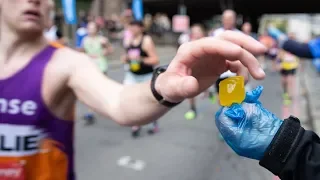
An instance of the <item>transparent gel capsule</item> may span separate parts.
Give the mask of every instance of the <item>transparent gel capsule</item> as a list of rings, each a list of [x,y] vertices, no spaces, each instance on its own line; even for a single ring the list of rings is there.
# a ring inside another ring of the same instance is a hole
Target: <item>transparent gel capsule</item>
[[[221,106],[230,106],[234,103],[242,103],[242,102],[245,98],[245,92],[244,77],[240,76],[234,76],[236,77],[231,77],[224,80],[220,82],[219,87],[220,90],[219,95],[220,102]]]

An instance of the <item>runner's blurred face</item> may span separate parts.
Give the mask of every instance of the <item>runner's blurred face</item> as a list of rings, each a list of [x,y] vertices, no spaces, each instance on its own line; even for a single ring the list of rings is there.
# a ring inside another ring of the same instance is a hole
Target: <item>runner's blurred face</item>
[[[96,23],[92,22],[89,22],[87,28],[88,34],[91,35],[96,35],[98,31],[98,27]]]
[[[295,34],[293,33],[288,33],[289,40],[290,39],[295,40],[296,38]]]
[[[235,28],[236,20],[236,16],[235,12],[231,11],[232,10],[228,10],[224,12],[222,16],[222,22],[224,29],[229,30],[231,30]]]
[[[191,40],[197,40],[204,37],[205,36],[204,32],[201,27],[197,26],[195,26],[191,28]]]
[[[244,25],[243,23],[242,30],[244,33],[249,35],[251,32],[252,28],[250,23],[245,23]]]
[[[129,26],[130,30],[133,35],[133,36],[137,36],[142,34],[143,32],[143,27],[142,27],[138,25],[132,24],[134,25],[131,25]]]
[[[10,29],[19,33],[42,33],[45,28],[47,24],[44,22],[48,19],[46,16],[50,10],[49,1],[47,0],[2,0],[1,3],[2,3],[1,8],[2,24],[8,26]]]

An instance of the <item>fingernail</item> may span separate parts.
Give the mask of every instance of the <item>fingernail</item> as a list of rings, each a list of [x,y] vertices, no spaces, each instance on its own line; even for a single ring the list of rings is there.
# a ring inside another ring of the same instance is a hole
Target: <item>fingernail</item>
[[[261,47],[262,47],[264,52],[268,51],[267,50],[267,49],[266,45],[262,44],[261,43]]]
[[[264,70],[260,67],[258,71],[259,75],[264,76],[265,74]]]

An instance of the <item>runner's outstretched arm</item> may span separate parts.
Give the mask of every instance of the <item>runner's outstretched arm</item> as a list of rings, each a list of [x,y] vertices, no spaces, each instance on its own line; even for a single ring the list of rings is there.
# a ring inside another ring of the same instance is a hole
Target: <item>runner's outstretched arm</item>
[[[311,40],[307,43],[297,42],[299,41],[289,39],[285,34],[276,28],[272,27],[268,27],[268,31],[271,36],[278,41],[279,47],[299,57],[303,58],[307,58],[311,59],[316,58],[320,58],[320,38],[316,38]]]
[[[266,50],[264,46],[252,38],[240,33],[231,32],[227,32],[216,38],[206,38],[182,45],[177,54],[166,71],[158,76],[155,82],[155,90],[167,101],[174,103],[180,102],[187,98],[194,97],[207,89],[214,83],[221,73],[230,70],[241,75],[247,75],[247,71],[246,66],[254,79],[263,79],[265,75],[257,60],[250,52],[255,53],[262,53]],[[72,65],[68,80],[68,85],[75,93],[80,100],[97,112],[109,117],[118,123],[124,125],[132,125],[145,124],[155,120],[170,109],[162,105],[156,100],[151,91],[150,82],[136,85],[124,86],[102,75],[88,57],[79,54]]]
[[[290,117],[284,121],[278,118],[273,114],[264,108],[258,99],[262,92],[263,88],[261,86],[251,92],[247,93],[247,97],[242,105],[234,105],[229,108],[225,107],[218,112],[216,116],[216,124],[222,135],[230,147],[241,156],[253,159],[260,160],[259,164],[284,180],[316,180],[320,179],[320,139],[313,131],[307,131],[302,128],[298,119],[294,117]]]
[[[128,125],[145,124],[149,122],[149,119],[154,119],[161,116],[163,114],[169,109],[159,104],[151,94],[150,87],[150,83],[139,84],[130,86],[125,86],[103,75],[87,56],[82,55],[77,59],[77,63],[71,72],[68,84],[74,91],[78,99],[100,114],[110,118],[119,124],[124,125]],[[137,119],[139,122],[131,121],[131,119]]]

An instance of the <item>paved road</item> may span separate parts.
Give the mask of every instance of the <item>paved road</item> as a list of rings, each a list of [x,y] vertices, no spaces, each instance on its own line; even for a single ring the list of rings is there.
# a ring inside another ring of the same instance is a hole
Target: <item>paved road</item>
[[[198,104],[201,113],[197,120],[189,121],[183,119],[184,114],[187,109],[187,103],[183,103],[164,116],[160,121],[160,133],[150,136],[144,131],[141,138],[133,140],[130,136],[130,128],[121,127],[109,120],[100,117],[96,125],[85,127],[79,117],[87,110],[82,104],[78,105],[78,117],[76,135],[76,159],[78,179],[83,180],[100,180],[104,179],[115,180],[164,180],[231,180],[235,179],[240,180],[270,180],[273,178],[271,174],[258,166],[258,162],[244,159],[239,157],[235,154],[222,142],[217,137],[217,130],[214,123],[213,115],[217,110],[217,105],[212,105],[206,100],[199,99]],[[265,106],[281,118],[281,98],[280,79],[278,75],[268,75],[267,79],[258,83],[264,85],[265,89],[264,93],[261,99]],[[141,160],[145,163],[145,167],[140,171],[138,171],[120,166],[117,163],[120,158],[125,156],[129,156],[136,160]],[[123,77],[123,72],[121,68],[110,72],[110,76],[116,80],[121,81]],[[257,85],[257,82],[253,82],[253,86]]]

